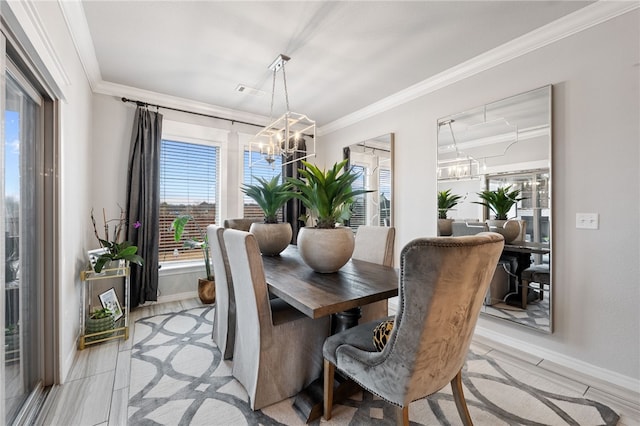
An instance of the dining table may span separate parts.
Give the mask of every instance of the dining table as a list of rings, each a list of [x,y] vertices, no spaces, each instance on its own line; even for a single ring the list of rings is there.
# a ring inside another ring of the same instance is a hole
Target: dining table
[[[395,268],[374,263],[352,259],[335,273],[317,273],[304,263],[296,245],[290,245],[277,256],[262,256],[266,280],[271,294],[280,298],[311,318],[317,318],[332,315],[332,332],[338,332],[347,328],[357,325],[361,306],[397,296],[399,273]],[[308,423],[322,416],[322,378],[321,377],[297,395],[293,405],[298,414]],[[354,390],[353,384],[343,380],[334,392],[334,399],[342,398]]]

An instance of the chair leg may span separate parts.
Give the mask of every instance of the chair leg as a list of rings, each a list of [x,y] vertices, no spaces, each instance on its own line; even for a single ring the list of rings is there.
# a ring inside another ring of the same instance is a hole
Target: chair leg
[[[408,411],[409,407],[408,405],[404,407],[395,407],[396,411],[396,424],[399,426],[409,426],[409,418]]]
[[[460,370],[451,382],[452,391],[457,410],[464,426],[471,426],[473,425],[466,403],[464,396],[462,384],[462,378],[461,376],[462,370]]]
[[[522,282],[521,290],[522,300],[521,298],[522,309],[526,309],[528,298],[529,283],[528,281],[523,279],[521,282]]]
[[[333,400],[333,386],[334,380],[335,366],[328,361],[329,360],[324,359],[324,416],[326,420],[331,419],[332,406]]]

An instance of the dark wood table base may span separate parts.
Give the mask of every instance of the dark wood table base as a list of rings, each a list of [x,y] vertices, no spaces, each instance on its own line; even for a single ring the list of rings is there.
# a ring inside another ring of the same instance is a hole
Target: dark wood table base
[[[297,395],[293,405],[294,411],[307,423],[320,418],[323,414],[323,377],[321,376],[304,389]],[[332,315],[332,334],[340,332],[357,325],[361,314],[361,308],[357,307],[341,312]],[[359,386],[351,380],[347,379],[336,373],[334,377],[334,386],[333,401],[337,403],[342,401],[360,390]]]
[[[323,378],[321,377],[313,382],[306,388],[301,391],[296,397],[293,404],[294,411],[299,415],[301,419],[308,423],[320,418],[323,414]],[[333,403],[339,403],[361,390],[360,386],[353,381],[340,376],[336,371],[334,382]]]

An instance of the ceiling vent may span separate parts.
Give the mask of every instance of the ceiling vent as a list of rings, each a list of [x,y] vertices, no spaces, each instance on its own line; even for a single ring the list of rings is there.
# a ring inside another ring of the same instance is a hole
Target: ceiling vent
[[[258,89],[247,86],[243,84],[238,84],[235,90],[240,93],[252,95],[257,96],[261,96],[265,94],[265,92]]]

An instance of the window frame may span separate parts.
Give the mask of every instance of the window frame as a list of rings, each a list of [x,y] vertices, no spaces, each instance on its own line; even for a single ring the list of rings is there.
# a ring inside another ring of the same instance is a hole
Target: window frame
[[[220,224],[221,218],[226,217],[228,194],[227,184],[228,180],[227,174],[228,172],[228,130],[189,123],[164,119],[161,140],[166,140],[212,147],[218,148],[218,160],[216,190],[216,208],[215,223]],[[176,273],[176,270],[182,265],[187,268],[198,266],[202,263],[202,259],[185,259],[183,260],[162,260],[158,263],[163,267],[160,269],[161,275],[166,275],[164,272]]]

